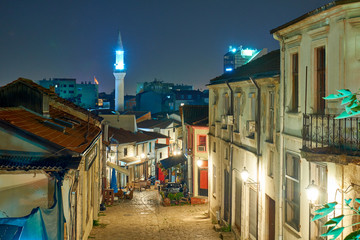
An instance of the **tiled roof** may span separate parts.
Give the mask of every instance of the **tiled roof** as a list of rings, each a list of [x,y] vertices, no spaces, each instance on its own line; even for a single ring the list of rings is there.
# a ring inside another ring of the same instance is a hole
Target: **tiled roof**
[[[184,118],[184,123],[192,125],[196,125],[199,124],[199,120],[201,122],[206,121],[204,120],[208,118],[208,106],[206,105],[185,105],[181,107],[182,115],[183,120]]]
[[[0,152],[0,169],[9,171],[16,170],[36,170],[57,171],[61,171],[67,169],[77,169],[79,162],[80,164],[81,157],[61,156],[45,156],[35,155],[32,153],[26,153],[22,152],[17,154],[15,151],[11,154]]]
[[[164,147],[169,147],[169,145],[165,144],[156,143],[155,145],[155,149],[166,148]]]
[[[23,108],[0,108],[0,121],[4,121],[13,126],[25,132],[27,132],[47,140],[64,148],[79,153],[83,153],[90,145],[100,132],[100,128],[92,124],[90,124],[76,117],[56,108],[50,106],[49,112],[51,117],[50,119],[45,118],[42,116],[31,112]],[[62,125],[67,122],[67,126]]]
[[[143,133],[147,135],[151,136],[155,138],[170,138],[170,137],[163,134],[157,132],[141,131]]]
[[[139,132],[134,133],[130,131],[120,128],[121,129],[110,127],[109,127],[108,131],[110,132],[108,134],[116,143],[120,144],[136,142],[137,143],[153,140],[158,139],[155,137],[153,137],[143,133]]]
[[[174,120],[167,119],[165,120],[159,120],[151,119],[149,120],[145,120],[137,124],[137,127],[140,128],[146,128],[150,129],[157,128],[163,129],[167,128],[170,124],[174,122]]]
[[[57,102],[69,107],[73,109],[86,115],[88,115],[88,114],[93,118],[101,122],[102,118],[90,112],[85,109],[80,107],[68,100],[58,97],[57,94],[46,88],[45,88],[31,80],[23,78],[20,78],[0,88],[1,89],[5,89],[10,86],[12,85],[19,84],[23,84],[33,89],[35,89],[46,95],[50,96],[50,98]]]
[[[258,78],[271,77],[279,76],[280,72],[280,50],[275,50],[265,55],[246,64],[237,68],[232,72],[226,73],[211,80],[209,85],[213,85],[220,84],[224,83],[226,81],[231,82],[245,80],[249,80],[250,77],[254,79]]]

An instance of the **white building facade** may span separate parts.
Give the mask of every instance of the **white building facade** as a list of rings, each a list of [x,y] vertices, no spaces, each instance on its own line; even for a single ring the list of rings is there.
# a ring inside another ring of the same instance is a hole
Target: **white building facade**
[[[360,169],[357,163],[359,159],[359,118],[353,118],[338,120],[333,118],[344,110],[339,100],[325,101],[323,97],[336,93],[340,89],[349,89],[355,92],[359,89],[360,59],[359,37],[360,33],[360,1],[339,1],[331,3],[306,14],[271,31],[275,39],[279,41],[281,50],[281,98],[280,127],[280,160],[278,166],[280,170],[280,185],[284,191],[278,191],[280,202],[277,208],[277,218],[279,223],[277,233],[280,239],[328,239],[319,235],[327,231],[323,224],[329,219],[325,218],[318,221],[310,222],[317,205],[336,201],[340,203],[339,208],[344,207],[344,199],[359,197],[360,190],[359,186],[360,182],[357,173]],[[319,197],[314,205],[306,198],[306,189],[313,180],[319,191]],[[337,227],[348,226],[359,220],[353,217],[346,217]],[[342,239],[350,232],[359,229],[356,226],[345,228]],[[342,210],[335,210],[336,215],[350,213]]]

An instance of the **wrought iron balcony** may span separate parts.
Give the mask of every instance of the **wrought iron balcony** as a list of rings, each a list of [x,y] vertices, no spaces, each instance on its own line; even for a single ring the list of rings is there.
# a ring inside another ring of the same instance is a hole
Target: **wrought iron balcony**
[[[303,147],[302,151],[323,154],[331,154],[355,156],[360,156],[360,118],[355,118],[335,119],[335,115],[315,114],[303,115],[303,129],[302,133],[303,137]]]

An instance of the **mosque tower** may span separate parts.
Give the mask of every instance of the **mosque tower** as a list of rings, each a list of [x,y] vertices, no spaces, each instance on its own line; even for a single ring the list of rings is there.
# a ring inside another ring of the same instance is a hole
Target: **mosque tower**
[[[124,61],[124,51],[122,43],[120,31],[119,33],[118,44],[116,52],[116,60],[114,66],[114,72],[113,72],[115,79],[115,111],[120,111],[118,112],[124,111],[124,78],[126,74],[125,66]]]

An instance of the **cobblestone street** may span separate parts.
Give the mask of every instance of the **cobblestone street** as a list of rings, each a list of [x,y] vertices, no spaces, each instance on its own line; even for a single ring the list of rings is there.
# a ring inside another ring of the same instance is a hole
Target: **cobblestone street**
[[[133,200],[121,200],[112,206],[107,208],[99,218],[99,226],[94,226],[88,239],[103,239],[107,240],[114,239],[123,239],[130,240],[135,239],[142,240],[159,239],[164,240],[169,239],[173,240],[180,239],[204,239],[208,240],[215,239],[219,239],[219,233],[213,230],[213,225],[207,215],[207,204],[201,205],[190,205],[166,207],[160,205],[160,196],[156,190],[149,190],[140,192],[135,191]]]

